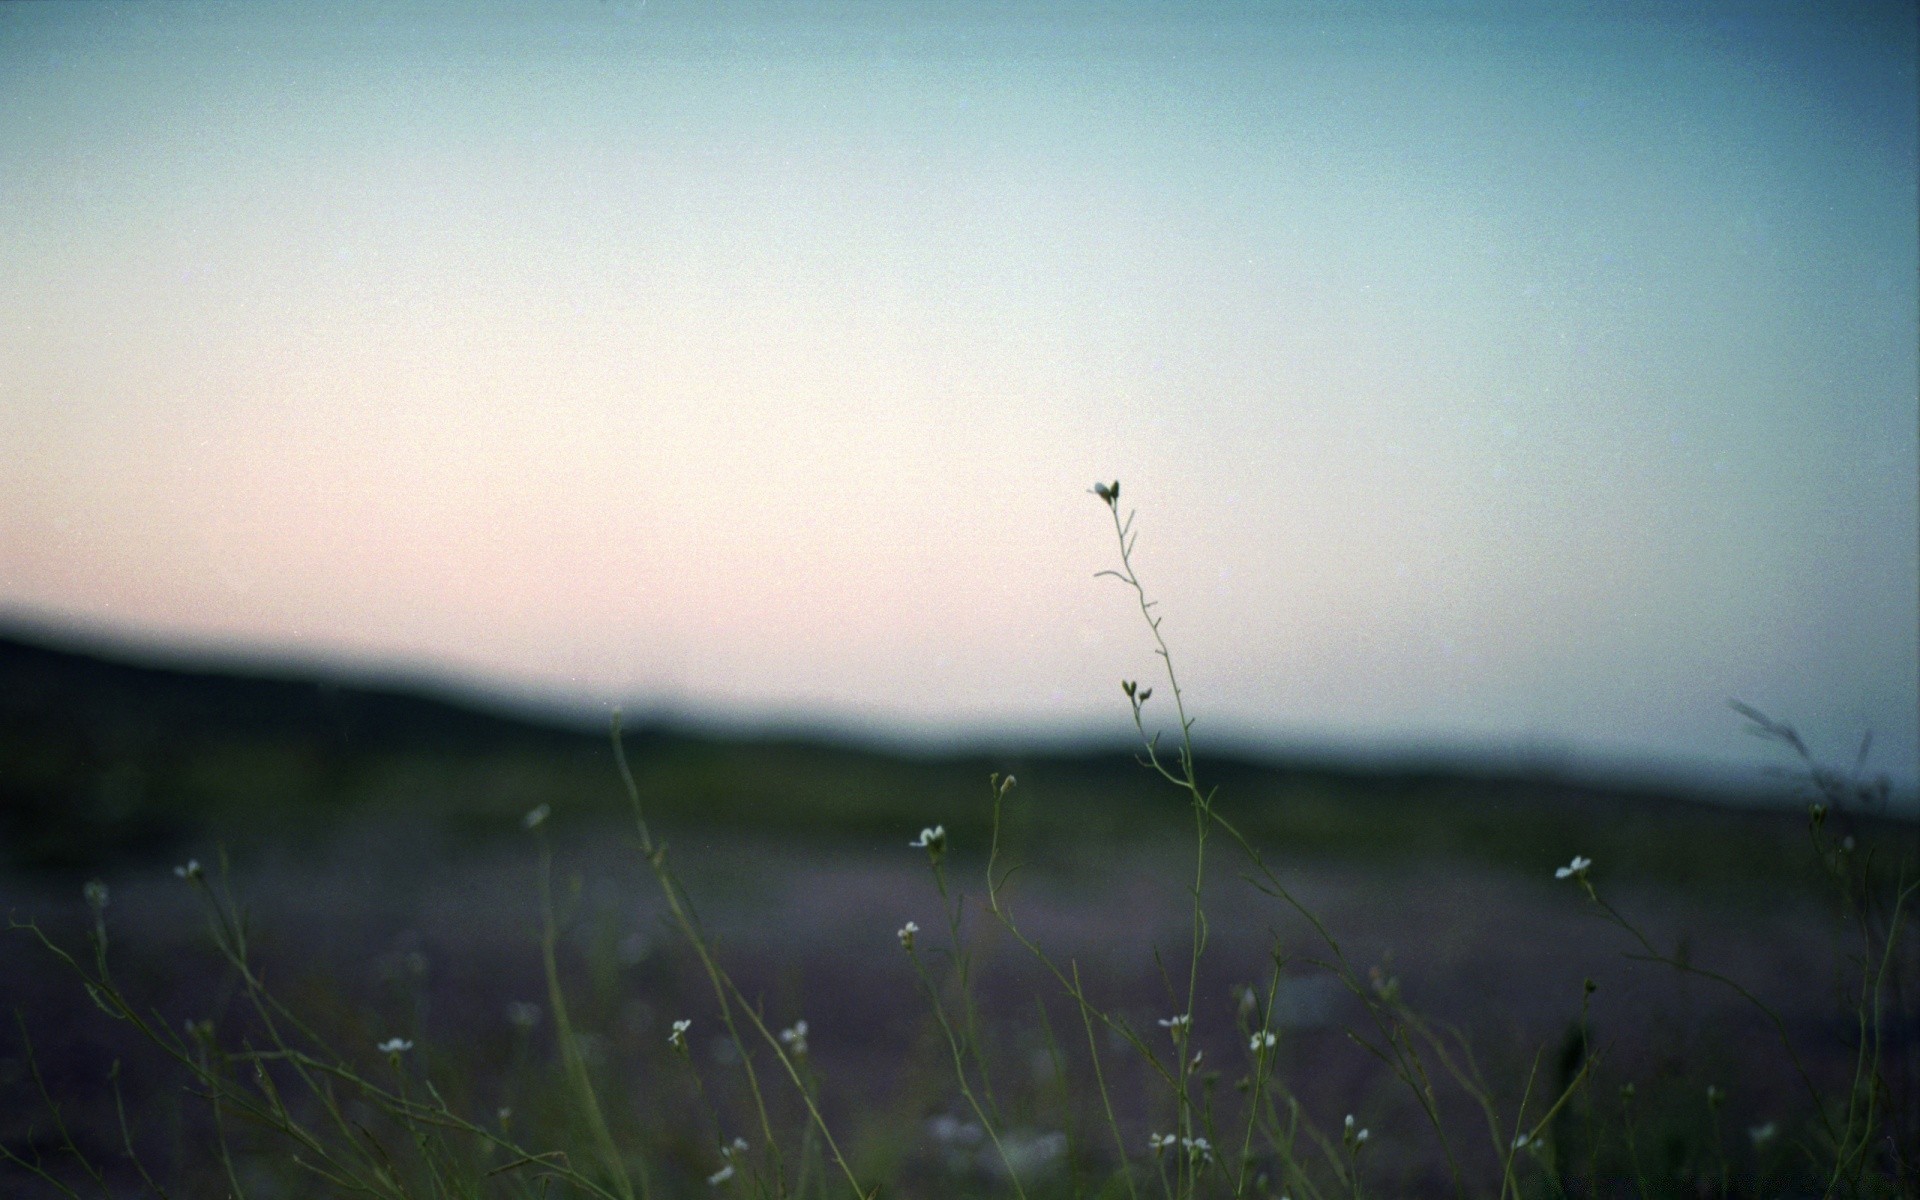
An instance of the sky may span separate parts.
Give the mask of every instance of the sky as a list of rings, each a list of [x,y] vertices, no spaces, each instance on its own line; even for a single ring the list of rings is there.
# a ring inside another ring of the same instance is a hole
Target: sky
[[[214,652],[444,683],[588,712],[608,705],[743,728],[804,728],[924,745],[1126,734],[1121,678],[1156,679],[1152,640],[1121,585],[1113,521],[1089,485],[1115,478],[1201,740],[1313,755],[1465,755],[1742,780],[1783,759],[1726,707],[1734,697],[1799,726],[1822,756],[1845,761],[1871,729],[1874,766],[1911,786],[1920,771],[1920,258],[1914,13],[1908,4],[687,4],[560,1],[535,5],[0,4],[0,618],[175,653]]]

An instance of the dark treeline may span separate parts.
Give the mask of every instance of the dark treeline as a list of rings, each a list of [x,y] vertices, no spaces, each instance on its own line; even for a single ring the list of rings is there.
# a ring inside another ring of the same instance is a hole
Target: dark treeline
[[[289,672],[145,664],[18,633],[0,637],[0,860],[18,869],[86,870],[113,859],[160,857],[213,836],[230,843],[313,835],[352,823],[429,823],[458,838],[506,835],[525,811],[544,803],[562,815],[618,817],[625,809],[605,730],[400,686],[352,684]],[[1245,756],[1207,755],[1201,773],[1238,824],[1281,852],[1378,857],[1461,856],[1534,870],[1583,852],[1635,871],[1677,879],[1805,879],[1803,814],[1742,810],[1676,790],[1577,782],[1536,772],[1264,762]],[[628,746],[647,805],[669,824],[740,827],[819,839],[910,832],[937,820],[961,835],[986,829],[990,772],[1017,773],[1023,786],[1008,815],[1014,835],[1043,841],[1160,837],[1187,819],[1179,798],[1122,748],[925,755],[882,751],[823,738],[728,736],[651,723],[628,729]]]

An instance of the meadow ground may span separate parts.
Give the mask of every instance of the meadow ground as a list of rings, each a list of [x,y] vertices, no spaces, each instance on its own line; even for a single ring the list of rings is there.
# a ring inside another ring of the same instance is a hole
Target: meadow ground
[[[1443,855],[1385,860],[1290,856],[1280,846],[1271,865],[1338,939],[1353,968],[1432,1020],[1460,1027],[1503,1105],[1558,1090],[1578,1052],[1583,1004],[1598,1061],[1587,1120],[1618,1121],[1620,1086],[1633,1083],[1651,1192],[1690,1195],[1716,1178],[1762,1180],[1789,1138],[1753,1135],[1806,1122],[1805,1088],[1769,1020],[1727,986],[1628,956],[1638,948],[1545,860],[1528,872]],[[539,1141],[568,1138],[540,950],[539,865],[531,840],[456,843],[427,827],[366,827],[330,842],[252,846],[227,881],[247,910],[263,981],[370,1076],[433,1081],[451,1106]],[[808,1060],[826,1116],[855,1162],[899,1195],[1003,1194],[1006,1166],[984,1146],[897,930],[915,920],[924,961],[941,971],[949,939],[925,855],[900,836],[805,840],[721,832],[668,836],[674,862],[724,964],[776,1029],[807,1021]],[[711,994],[627,828],[586,820],[552,828],[563,977],[575,1032],[613,1130],[668,1194],[699,1193],[717,1165],[712,1146],[758,1132]],[[1330,950],[1294,911],[1244,880],[1233,852],[1221,850],[1205,895],[1211,934],[1195,1002],[1193,1041],[1223,1103],[1249,1067],[1239,989],[1273,987],[1274,1072],[1325,1129],[1351,1112],[1372,1135],[1362,1176],[1382,1195],[1451,1192],[1440,1146],[1409,1091],[1353,1037],[1373,1038],[1368,1008],[1320,964]],[[76,978],[25,935],[0,938],[0,978],[22,1019],[0,1061],[0,1142],[68,1179],[78,1178],[38,1092],[22,1036],[77,1145],[115,1187],[136,1191],[108,1079],[114,1067],[136,1147],[184,1196],[221,1193],[208,1108],[185,1071],[90,1004]],[[1593,875],[1655,945],[1734,978],[1772,1006],[1817,1085],[1844,1094],[1858,1040],[1844,930],[1816,891],[1749,878],[1705,884],[1630,878],[1610,885],[1602,862]],[[1142,1032],[1184,1007],[1191,852],[1176,841],[1049,841],[1034,843],[1004,897],[1021,928],[1061,963],[1077,963],[1093,1000]],[[1030,1187],[1076,1190],[1098,1184],[1118,1156],[1087,1082],[1088,1033],[1058,984],[979,907],[984,847],[956,844],[946,864],[974,959],[990,1073]],[[163,865],[108,874],[110,960],[122,989],[173,1028],[202,1019],[247,1038],[244,998],[208,943],[199,895]],[[1137,1151],[1174,1118],[1171,1100],[1117,1039],[1099,1038],[1122,1136]],[[92,918],[74,880],[18,874],[0,880],[0,905],[78,946]],[[1476,1106],[1442,1086],[1439,1104],[1472,1191],[1498,1192],[1502,1162]],[[260,1196],[315,1194],[271,1133],[230,1127],[241,1175]],[[1911,1007],[1888,1012],[1883,1049],[1893,1069],[1912,1071],[1918,1028]],[[806,1115],[788,1094],[771,1096],[774,1120],[801,1144]],[[15,1166],[0,1176],[8,1195],[59,1194]],[[675,1019],[692,1020],[684,1059],[666,1044]],[[391,1066],[374,1046],[397,1036],[414,1046]]]
[[[1896,1196],[1920,1191],[1920,1007],[1915,824],[1886,817],[1888,785],[1822,769],[1793,729],[1736,704],[1751,729],[1791,750],[1804,771],[1806,814],[1743,812],[1537,780],[1320,773],[1228,763],[1202,786],[1185,705],[1112,483],[1093,488],[1113,518],[1120,568],[1166,669],[1158,720],[1142,716],[1153,687],[1123,682],[1145,760],[1119,784],[1102,757],[1034,759],[1018,791],[1004,763],[967,799],[954,764],[654,734],[611,746],[629,817],[616,823],[581,737],[393,694],[138,668],[16,645],[2,763],[17,872],[0,883],[14,925],[0,961],[19,1016],[18,1051],[0,1059],[0,1179],[13,1193],[391,1197],[920,1196],[1500,1196]],[[166,868],[152,851],[228,831],[240,852]]]

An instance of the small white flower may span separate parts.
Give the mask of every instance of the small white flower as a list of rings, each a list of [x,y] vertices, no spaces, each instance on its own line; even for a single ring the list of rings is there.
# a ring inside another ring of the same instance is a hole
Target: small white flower
[[[730,1157],[737,1153],[745,1153],[750,1149],[749,1144],[743,1137],[736,1136],[730,1143],[722,1148],[723,1155]]]
[[[1159,1155],[1176,1144],[1179,1139],[1173,1134],[1150,1133],[1148,1141],[1149,1148],[1154,1154]]]
[[[805,1056],[808,1051],[807,1037],[809,1028],[806,1019],[796,1020],[794,1025],[780,1032],[779,1039],[788,1046],[795,1056]]]
[[[1011,1129],[1002,1134],[996,1154],[977,1156],[976,1163],[990,1172],[1008,1180],[1015,1176],[1044,1174],[1065,1153],[1067,1141],[1065,1133],[1057,1131],[1045,1132],[1028,1129]]]
[[[1355,1128],[1355,1120],[1352,1114],[1348,1114],[1344,1120],[1344,1139],[1350,1148],[1355,1150],[1369,1139],[1369,1130],[1365,1128]]]
[[[1256,1054],[1273,1049],[1277,1044],[1277,1037],[1271,1030],[1262,1030],[1253,1034],[1250,1040],[1250,1050]]]
[[[691,1026],[691,1019],[676,1019],[672,1024],[671,1031],[668,1037],[669,1044],[678,1049],[685,1049],[685,1036]]]
[[[944,1145],[966,1147],[977,1145],[986,1133],[981,1126],[973,1122],[960,1119],[948,1114],[938,1114],[927,1122],[928,1133],[936,1141]]]
[[[97,912],[108,906],[110,897],[109,889],[103,881],[95,879],[84,885],[83,895],[88,906]]]
[[[1157,1020],[1160,1026],[1168,1029],[1172,1038],[1177,1042],[1183,1039],[1190,1028],[1191,1022],[1190,1014],[1184,1013],[1169,1018]]]
[[[1557,868],[1555,872],[1555,879],[1566,879],[1570,877],[1584,877],[1586,873],[1592,864],[1592,860],[1576,854],[1567,866]]]
[[[1748,1130],[1751,1141],[1756,1148],[1763,1146],[1777,1135],[1778,1131],[1777,1122],[1769,1121],[1763,1124],[1752,1127]]]
[[[1539,1139],[1523,1132],[1515,1137],[1511,1147],[1516,1151],[1527,1151],[1539,1146]]]
[[[414,1044],[412,1041],[396,1037],[380,1043],[376,1048],[380,1053],[395,1056],[411,1050]]]
[[[897,936],[903,948],[910,951],[914,948],[915,936],[919,930],[918,924],[909,919],[897,932]]]
[[[732,1178],[736,1171],[734,1164],[728,1162],[718,1171],[708,1176],[707,1181],[710,1186],[719,1186]]]
[[[201,866],[196,859],[191,859],[185,864],[174,867],[174,874],[181,879],[194,880],[200,879],[204,873]]]
[[[1212,1162],[1212,1151],[1209,1141],[1204,1137],[1194,1137],[1192,1138],[1182,1138],[1180,1143],[1187,1151],[1190,1158],[1196,1162]]]
[[[530,830],[539,826],[545,822],[551,814],[550,804],[542,803],[525,814],[522,821],[523,827]]]
[[[923,848],[936,855],[944,851],[946,842],[946,832],[942,824],[923,828],[917,839],[909,843],[910,848]]]

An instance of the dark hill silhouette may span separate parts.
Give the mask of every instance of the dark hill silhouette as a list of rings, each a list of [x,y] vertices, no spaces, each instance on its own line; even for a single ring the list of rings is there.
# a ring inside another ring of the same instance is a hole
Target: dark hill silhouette
[[[0,713],[10,720],[34,714],[61,716],[98,731],[121,730],[134,737],[144,732],[172,737],[285,737],[370,751],[426,747],[448,752],[483,749],[504,740],[553,747],[580,740],[582,732],[487,710],[470,704],[393,687],[358,686],[285,674],[143,665],[0,634]]]
[[[356,822],[416,822],[470,836],[510,833],[527,810],[546,803],[561,817],[617,819],[625,810],[605,730],[407,686],[320,679],[284,669],[148,663],[32,631],[0,632],[0,860],[26,867],[80,869],[117,856],[153,857],[216,839],[317,837]],[[1538,868],[1578,853],[1623,855],[1663,875],[1766,874],[1800,846],[1799,816],[1735,811],[1677,791],[1553,778],[1534,771],[1263,762],[1248,756],[1206,754],[1202,772],[1241,827],[1288,852],[1418,856],[1457,854]],[[902,837],[938,821],[962,838],[985,832],[989,772],[1016,772],[1023,787],[1009,814],[1011,836],[1047,841],[1159,836],[1188,819],[1177,797],[1122,749],[1006,750],[931,756],[882,751],[821,738],[729,736],[656,724],[628,731],[629,751],[650,812],[681,826],[727,826],[808,837]]]

